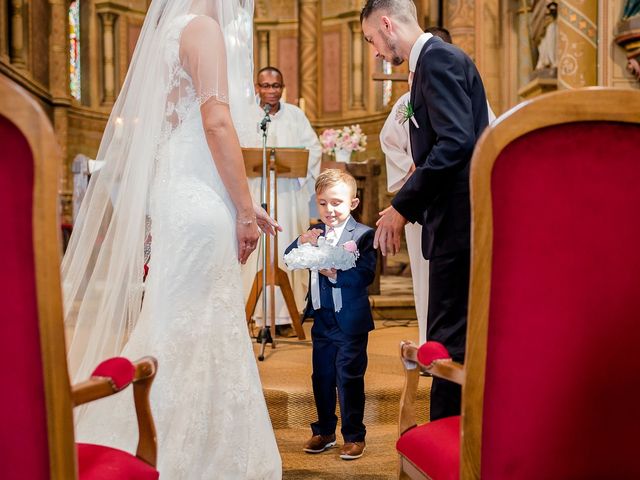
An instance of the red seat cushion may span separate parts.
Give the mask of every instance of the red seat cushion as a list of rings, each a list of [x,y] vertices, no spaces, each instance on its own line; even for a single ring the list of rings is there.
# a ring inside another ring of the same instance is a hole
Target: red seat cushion
[[[451,357],[447,350],[445,346],[438,342],[434,341],[428,341],[421,345],[417,354],[418,361],[422,364],[426,366],[431,365],[434,361],[439,360],[450,359]]]
[[[126,452],[108,447],[90,444],[77,443],[78,454],[79,476],[79,480],[157,480],[160,474],[151,466],[134,456]]]
[[[114,357],[100,363],[97,368],[93,371],[92,376],[110,378],[114,386],[118,391],[121,390],[130,384],[133,380],[135,373],[135,368],[131,362],[127,359],[122,357]]]
[[[418,426],[404,433],[398,440],[396,446],[398,452],[410,461],[419,469],[433,480],[458,480],[459,476],[460,450],[460,416],[454,416],[441,419]]]

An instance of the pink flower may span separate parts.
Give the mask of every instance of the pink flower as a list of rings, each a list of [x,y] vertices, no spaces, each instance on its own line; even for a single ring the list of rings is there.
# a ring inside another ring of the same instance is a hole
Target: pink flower
[[[351,253],[353,253],[357,252],[357,245],[355,241],[351,240],[349,240],[343,244],[343,248],[347,251]]]

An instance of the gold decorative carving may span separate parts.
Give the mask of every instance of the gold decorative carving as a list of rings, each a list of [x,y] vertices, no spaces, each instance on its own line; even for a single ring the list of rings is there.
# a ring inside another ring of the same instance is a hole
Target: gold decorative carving
[[[598,0],[560,0],[558,7],[557,57],[558,61],[558,89],[564,89],[580,88],[597,84],[597,10]]]

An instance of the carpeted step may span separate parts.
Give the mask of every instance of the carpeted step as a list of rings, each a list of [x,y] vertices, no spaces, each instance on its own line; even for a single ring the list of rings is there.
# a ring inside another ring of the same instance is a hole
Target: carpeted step
[[[311,342],[306,342],[277,340],[277,346],[274,350],[268,345],[265,362],[258,362],[266,399],[274,428],[290,428],[306,427],[317,418],[311,383]],[[401,392],[404,382],[404,371],[399,358],[399,347],[400,339],[411,339],[417,335],[417,330],[413,324],[392,321],[384,322],[377,321],[375,330],[370,333],[368,352],[368,365],[365,381],[366,402],[365,407],[365,425],[397,425]],[[418,398],[419,423],[426,421],[428,409],[428,395],[431,379],[427,377],[421,377]],[[309,327],[305,322],[305,329],[308,333]]]

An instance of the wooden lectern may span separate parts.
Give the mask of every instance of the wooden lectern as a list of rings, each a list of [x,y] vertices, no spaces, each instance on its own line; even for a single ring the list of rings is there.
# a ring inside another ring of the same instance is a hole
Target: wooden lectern
[[[287,273],[279,267],[277,244],[278,232],[272,238],[266,234],[266,246],[263,253],[266,259],[266,282],[269,293],[269,312],[263,312],[265,324],[268,318],[275,334],[275,287],[279,285],[299,341],[306,338]],[[307,176],[308,160],[309,153],[306,149],[296,148],[279,148],[267,147],[268,158],[266,186],[267,211],[276,221],[277,203],[277,178],[303,178]],[[261,177],[263,168],[263,148],[242,148],[247,177],[252,178]],[[255,276],[246,306],[246,317],[248,325],[255,310],[260,294],[267,291],[263,286],[262,269],[260,269]],[[271,192],[273,188],[274,205],[271,205]]]

